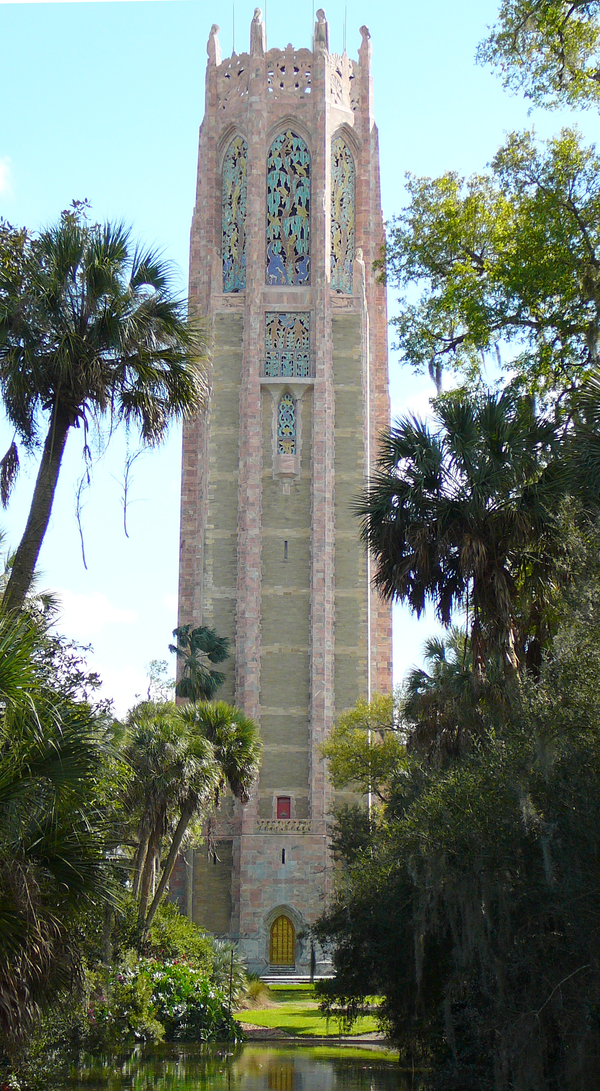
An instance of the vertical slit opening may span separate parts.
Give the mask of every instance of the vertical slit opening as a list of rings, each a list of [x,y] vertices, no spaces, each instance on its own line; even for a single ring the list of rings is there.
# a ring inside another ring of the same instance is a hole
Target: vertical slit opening
[[[284,539],[284,561],[288,561],[288,541]]]

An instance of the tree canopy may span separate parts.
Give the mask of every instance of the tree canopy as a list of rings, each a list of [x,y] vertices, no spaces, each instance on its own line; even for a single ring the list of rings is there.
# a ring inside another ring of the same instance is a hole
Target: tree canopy
[[[600,0],[502,0],[497,23],[486,40],[479,46],[478,57],[482,63],[490,63],[498,69],[504,85],[508,90],[521,91],[537,105],[552,107],[563,105],[586,107],[600,107]]]
[[[428,368],[439,386],[442,368],[457,372],[470,383],[485,375],[489,365],[517,378],[526,391],[555,396],[575,389],[591,368],[597,367],[600,318],[600,161],[594,148],[585,147],[577,130],[566,129],[539,148],[531,133],[511,134],[493,160],[490,173],[464,179],[451,171],[436,179],[408,177],[409,205],[389,226],[385,265],[389,284],[404,289],[415,283],[423,289],[416,304],[401,298],[401,313],[393,319],[399,349],[406,363],[420,372]]]
[[[466,611],[475,670],[483,675],[487,655],[498,654],[505,667],[516,671],[524,661],[528,642],[540,638],[539,626],[554,579],[553,564],[563,550],[563,537],[557,512],[566,487],[564,467],[554,452],[559,439],[554,421],[538,416],[532,399],[508,389],[499,394],[455,392],[436,400],[432,423],[408,417],[382,435],[377,466],[357,510],[362,518],[362,534],[376,562],[374,581],[385,598],[405,601],[418,616],[431,601],[442,624],[450,625],[457,611]]]
[[[4,599],[4,609],[20,609],[28,589],[48,524],[67,436],[72,427],[88,428],[105,420],[111,429],[118,423],[139,428],[143,444],[161,443],[172,420],[196,412],[206,396],[206,337],[197,323],[188,320],[186,303],[174,294],[172,268],[157,252],[134,245],[129,229],[118,223],[88,225],[78,204],[53,226],[35,236],[3,226],[0,232],[0,390],[9,421],[26,449],[37,446],[44,437],[41,459],[27,525],[15,555]],[[2,497],[6,500],[18,466],[18,451],[14,441],[2,462]]]

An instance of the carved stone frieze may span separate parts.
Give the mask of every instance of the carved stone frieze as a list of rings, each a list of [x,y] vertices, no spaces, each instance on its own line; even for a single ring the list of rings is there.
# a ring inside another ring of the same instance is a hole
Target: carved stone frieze
[[[228,105],[247,99],[249,91],[249,72],[250,58],[248,54],[234,55],[217,67],[217,100],[218,108],[221,112],[226,109]]]
[[[311,819],[257,819],[256,826],[257,832],[262,833],[309,833],[311,829]]]
[[[289,45],[285,50],[272,49],[267,54],[267,84],[269,96],[276,100],[283,97],[310,95],[312,88],[311,84],[313,56],[312,51],[305,49],[296,51]]]
[[[330,84],[330,94],[332,104],[343,108],[356,110],[358,103],[358,94],[355,64],[346,54],[331,53],[328,57]]]

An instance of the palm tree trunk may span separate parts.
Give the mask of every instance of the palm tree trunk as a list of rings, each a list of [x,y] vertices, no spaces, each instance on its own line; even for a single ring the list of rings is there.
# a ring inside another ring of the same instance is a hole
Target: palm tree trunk
[[[3,598],[3,611],[20,611],[32,581],[39,554],[48,525],[66,441],[71,422],[70,415],[64,407],[54,405],[41,459],[26,527],[15,555],[9,580]]]
[[[135,851],[132,863],[133,880],[132,883],[132,894],[136,901],[139,895],[143,868],[146,857],[151,831],[147,822],[143,820],[141,826],[138,844]]]
[[[144,924],[144,931],[146,934],[149,930],[169,880],[180,849],[182,841],[195,810],[195,805],[189,805],[183,809],[172,839],[171,846],[163,868],[162,874]]]
[[[140,886],[138,913],[140,924],[145,920],[148,903],[150,895],[156,860],[160,850],[161,834],[161,829],[158,824],[154,829],[148,843],[145,859],[143,865]]]

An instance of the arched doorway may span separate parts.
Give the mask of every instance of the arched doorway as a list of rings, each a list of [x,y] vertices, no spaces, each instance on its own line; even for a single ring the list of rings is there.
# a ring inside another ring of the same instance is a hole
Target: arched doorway
[[[282,914],[273,921],[270,930],[270,965],[275,966],[284,966],[293,967],[295,963],[295,931],[294,926],[288,917]]]

